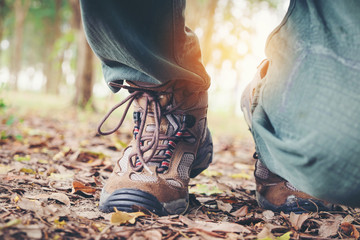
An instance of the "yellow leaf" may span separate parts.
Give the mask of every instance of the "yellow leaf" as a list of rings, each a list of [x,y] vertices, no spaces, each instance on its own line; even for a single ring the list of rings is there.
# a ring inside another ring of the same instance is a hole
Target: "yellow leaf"
[[[56,161],[60,159],[66,155],[63,154],[65,153],[61,151],[59,152],[58,153],[54,155],[53,160]]]
[[[21,172],[32,174],[35,174],[36,172],[36,171],[30,168],[21,168],[20,171]]]
[[[142,212],[136,212],[130,213],[119,211],[115,208],[115,212],[113,213],[112,213],[110,221],[112,225],[119,225],[128,223],[133,224],[135,223],[137,217],[146,215]]]
[[[126,148],[128,144],[127,143],[122,141],[116,137],[114,135],[111,139],[116,148],[119,150]]]
[[[65,145],[62,149],[63,152],[66,153],[70,151],[72,149],[70,147],[66,146]]]
[[[288,240],[292,237],[290,235],[293,233],[290,231],[286,233],[281,236],[276,238],[276,240]]]
[[[105,224],[99,223],[92,223],[92,226],[97,228],[99,232],[102,232],[103,230],[106,226]]]
[[[61,239],[61,236],[57,234],[53,237],[53,240],[57,240]]]
[[[14,198],[14,201],[16,204],[19,200],[20,199],[18,195],[17,194]]]
[[[15,156],[14,154],[14,160],[17,161],[22,162],[26,162],[30,161],[31,158],[30,155],[20,156],[16,154]]]
[[[62,228],[65,224],[66,226],[66,221],[64,220],[60,221],[57,219],[55,219],[54,222],[58,228]]]
[[[21,223],[21,219],[14,219],[12,220],[11,220],[5,224],[4,225],[0,225],[0,230],[14,226]]]
[[[233,174],[229,176],[236,179],[245,179],[249,180],[253,177],[248,174],[244,173],[236,173],[238,174]]]
[[[44,153],[48,153],[49,151],[49,149],[48,149],[44,147],[44,148],[41,149],[41,152]]]
[[[208,177],[211,177],[222,176],[222,173],[217,171],[212,170],[208,170],[208,169],[204,171],[203,170],[202,174]]]
[[[80,142],[80,146],[84,147],[85,146],[89,144],[89,140],[83,140]]]
[[[38,163],[44,164],[48,164],[49,162],[47,160],[43,159],[38,159]]]
[[[196,184],[196,186],[191,188],[190,189],[190,193],[200,194],[204,194],[208,196],[212,195],[221,194],[223,192],[222,190],[218,188],[219,187],[215,185],[201,184]]]

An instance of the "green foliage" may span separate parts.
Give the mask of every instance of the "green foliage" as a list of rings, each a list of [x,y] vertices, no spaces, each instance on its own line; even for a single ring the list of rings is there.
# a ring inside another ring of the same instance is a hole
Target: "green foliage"
[[[54,45],[54,47],[51,53],[51,57],[54,58],[57,56],[61,55],[63,52],[69,49],[73,49],[71,50],[75,52],[75,40],[76,42],[75,36],[75,32],[72,30],[74,29],[71,29],[65,33],[57,39]],[[72,67],[75,68],[75,66],[73,63]]]
[[[0,133],[0,140],[3,140],[12,137],[19,141],[20,141],[24,140],[22,135],[17,133],[14,129],[15,124],[20,123],[24,122],[23,121],[18,119],[14,114],[11,114],[10,110],[8,105],[6,104],[4,99],[0,98],[0,122],[5,123],[5,129],[3,129]]]
[[[10,115],[6,121],[6,125],[9,126],[10,126],[15,122],[15,118],[14,115]]]
[[[36,0],[32,0],[28,14],[24,31],[24,49],[26,49],[24,59],[26,64],[40,63],[49,64],[49,58],[55,59],[54,58],[59,55],[59,51],[48,42],[55,43],[62,38],[63,34],[67,34],[67,31],[64,32],[64,26],[69,24],[70,18],[67,13],[68,9],[67,7],[68,3],[67,1],[61,1],[60,9],[57,10],[56,1]],[[56,36],[54,25],[57,17],[59,17],[60,25],[60,35]],[[61,50],[64,51],[63,47]],[[57,39],[53,38],[57,37]]]
[[[0,0],[0,19],[4,19],[6,16],[10,11],[9,1],[4,0]]]
[[[14,159],[15,161],[24,162],[29,162],[31,159],[30,155],[21,156],[17,155],[14,155]]]
[[[258,240],[288,240],[292,237],[290,235],[293,233],[290,231],[286,233],[279,237],[276,237],[275,239],[268,237],[260,239]]]
[[[286,233],[281,236],[276,238],[278,240],[289,240],[291,236],[289,236],[293,233],[290,231]]]
[[[0,98],[0,112],[4,112],[7,106],[2,98],[1,100]]]
[[[190,193],[194,193],[201,194],[209,196],[219,194],[223,192],[215,185],[201,184],[196,184],[196,186],[190,189]]]
[[[9,136],[7,134],[4,130],[0,132],[0,139],[3,140],[7,138]]]

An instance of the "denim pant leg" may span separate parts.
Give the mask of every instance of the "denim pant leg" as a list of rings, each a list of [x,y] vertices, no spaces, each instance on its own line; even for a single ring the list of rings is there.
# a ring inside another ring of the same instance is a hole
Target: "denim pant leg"
[[[104,77],[107,82],[125,80],[142,82],[152,84],[161,84],[173,80],[186,80],[199,89],[207,89],[210,84],[210,80],[201,61],[201,53],[197,37],[189,28],[185,27],[184,18],[185,0],[154,0],[150,1],[136,0],[127,1],[111,0],[102,1],[96,0],[81,0],[81,10],[84,28],[89,44],[102,63]]]
[[[360,2],[356,1],[292,0],[288,13],[281,25],[272,34],[268,39],[266,51],[270,63],[267,72],[257,90],[259,94],[258,104],[252,113],[252,131],[258,152],[263,163],[273,172],[283,177],[300,190],[314,196],[331,202],[360,207],[360,163],[359,159],[360,151],[360,35]]]

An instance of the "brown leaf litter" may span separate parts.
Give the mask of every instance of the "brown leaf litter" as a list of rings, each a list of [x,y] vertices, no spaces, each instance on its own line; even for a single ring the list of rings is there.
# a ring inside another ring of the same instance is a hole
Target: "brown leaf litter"
[[[252,176],[254,162],[251,157],[254,146],[250,139],[239,140],[233,137],[214,137],[215,149],[214,162],[207,171],[190,182],[190,208],[184,216],[173,216],[159,217],[141,208],[135,208],[132,214],[119,212],[106,214],[97,210],[101,188],[111,173],[114,161],[120,156],[120,150],[129,140],[129,132],[118,132],[112,137],[100,137],[91,126],[96,125],[91,122],[82,123],[73,116],[65,116],[60,119],[26,116],[24,121],[17,121],[11,126],[1,125],[0,130],[6,134],[0,143],[0,239],[168,239],[274,239],[282,235],[281,239],[320,239],[359,238],[360,210],[347,207],[339,207],[335,212],[326,212],[295,214],[276,213],[259,208],[255,199],[255,184]]]

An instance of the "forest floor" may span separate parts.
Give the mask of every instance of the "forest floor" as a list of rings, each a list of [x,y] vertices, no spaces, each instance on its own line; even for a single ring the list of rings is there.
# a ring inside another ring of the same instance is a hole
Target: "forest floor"
[[[217,114],[209,114],[209,126],[213,126],[214,148],[214,161],[210,168],[190,182],[190,207],[185,215],[178,215],[159,217],[148,212],[127,215],[121,212],[104,214],[98,210],[98,205],[101,188],[113,169],[113,165],[131,138],[131,122],[127,122],[121,130],[111,136],[99,136],[96,132],[97,124],[103,113],[83,112],[69,107],[61,100],[49,96],[15,95],[0,100],[0,239],[233,239],[300,239],[359,238],[360,222],[360,209],[339,206],[337,211],[296,214],[277,213],[259,208],[255,200],[254,163],[252,157],[254,146],[250,136],[246,129],[244,121],[235,117],[219,118]]]

